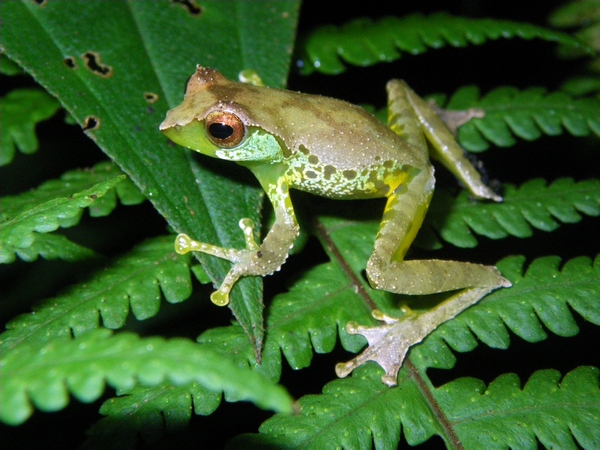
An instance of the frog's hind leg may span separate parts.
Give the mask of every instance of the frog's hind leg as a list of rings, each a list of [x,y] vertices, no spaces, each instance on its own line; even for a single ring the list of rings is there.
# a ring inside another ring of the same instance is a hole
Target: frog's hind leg
[[[433,168],[427,164],[424,169],[408,169],[409,177],[389,195],[372,256],[367,264],[367,273],[370,283],[374,288],[401,294],[420,295],[463,289],[488,287],[492,289],[511,284],[499,274],[495,267],[452,261],[430,260],[405,261],[404,257],[422,224],[432,196],[435,182]],[[388,105],[390,127],[412,146],[427,152],[426,139],[433,143],[433,154],[445,154],[447,164],[462,167],[469,166],[469,174],[477,172],[464,157],[463,153],[451,134],[427,105],[400,80],[392,80],[387,86],[390,101]],[[485,186],[478,180],[470,184],[478,187]]]
[[[410,347],[420,342],[441,324],[452,319],[496,288],[510,286],[510,282],[502,277],[495,267],[454,261],[432,260],[419,260],[405,261],[404,256],[422,222],[430,199],[433,186],[432,170],[423,170],[405,185],[400,187],[389,197],[373,253],[367,264],[367,277],[374,288],[401,294],[420,295],[451,291],[456,291],[440,304],[426,311],[418,313],[405,309],[405,316],[399,319],[386,316],[377,310],[372,315],[385,323],[375,327],[366,327],[348,323],[347,332],[351,334],[363,334],[370,345],[365,351],[350,361],[336,365],[337,376],[345,377],[355,368],[369,360],[379,363],[386,371],[381,381],[390,386],[397,385],[397,374]]]
[[[373,288],[401,294],[423,295],[461,289],[489,287],[493,289],[511,284],[503,278],[495,267],[455,261],[433,260],[419,260],[405,261],[404,257],[424,219],[433,191],[433,168],[422,171],[399,187],[389,196],[372,255],[367,265],[367,276]]]

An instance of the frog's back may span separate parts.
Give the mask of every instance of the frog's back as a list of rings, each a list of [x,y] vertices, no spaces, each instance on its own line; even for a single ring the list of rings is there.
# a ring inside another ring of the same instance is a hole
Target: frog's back
[[[362,108],[341,100],[320,96],[260,87],[255,87],[251,107],[247,109],[252,111],[251,117],[257,126],[278,137],[288,145],[291,153],[301,152],[317,156],[322,164],[331,165],[341,170],[347,170],[377,166],[387,159],[416,167],[422,167],[427,164],[428,156],[419,149],[412,147],[371,114]],[[250,100],[249,95],[239,103],[245,106],[244,102]]]
[[[256,97],[253,101],[262,103],[262,107],[251,107],[262,117],[255,117],[256,123],[271,124],[271,128],[261,127],[271,134],[278,136],[288,147],[290,164],[289,183],[299,189],[334,198],[366,198],[386,196],[407,178],[413,170],[428,168],[429,160],[426,151],[413,147],[364,109],[343,101],[326,97],[263,88],[255,91]]]

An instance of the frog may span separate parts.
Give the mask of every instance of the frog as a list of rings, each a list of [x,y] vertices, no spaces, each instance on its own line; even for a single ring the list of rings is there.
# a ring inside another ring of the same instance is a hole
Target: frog
[[[402,80],[394,79],[387,83],[388,105],[388,125],[361,107],[338,99],[267,87],[259,81],[251,83],[230,80],[217,70],[198,65],[187,85],[183,103],[168,112],[159,130],[173,142],[207,156],[234,162],[250,170],[268,197],[274,212],[274,221],[262,242],[256,242],[253,222],[245,217],[238,221],[247,245],[242,249],[225,248],[194,240],[184,233],[176,236],[175,247],[177,253],[200,252],[230,261],[233,265],[211,298],[216,305],[227,306],[232,288],[241,277],[271,275],[280,270],[288,257],[300,230],[289,191],[294,189],[333,199],[346,200],[385,198],[385,206],[372,253],[366,264],[366,276],[372,288],[398,294],[419,296],[447,292],[451,294],[441,305],[420,314],[403,305],[403,318],[392,318],[375,309],[373,316],[384,324],[372,327],[349,323],[346,328],[350,334],[361,334],[367,338],[370,347],[351,361],[336,365],[336,373],[342,378],[367,361],[378,362],[386,372],[381,381],[393,387],[407,351],[435,329],[496,289],[512,285],[494,266],[467,262],[440,260],[413,260],[404,258],[423,222],[434,191],[435,181],[432,159],[440,161],[478,200],[500,202],[503,198],[484,183],[481,176],[440,116]]]

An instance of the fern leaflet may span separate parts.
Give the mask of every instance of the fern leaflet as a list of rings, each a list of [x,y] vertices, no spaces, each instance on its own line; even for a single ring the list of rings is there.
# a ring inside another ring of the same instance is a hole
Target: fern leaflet
[[[69,227],[78,223],[84,208],[89,207],[91,216],[105,216],[115,209],[117,194],[124,204],[137,204],[144,200],[143,196],[130,180],[111,164],[101,162],[90,171],[77,170],[65,173],[59,180],[48,181],[36,189],[16,196],[8,196],[0,199],[1,211],[1,231],[2,249],[0,253],[0,261],[6,263],[14,261],[16,253],[24,260],[32,261],[40,254],[47,258],[75,259],[89,255],[91,251],[73,243],[67,244],[67,239],[42,237],[40,233],[48,233],[60,227]],[[61,246],[59,242],[65,243],[65,247]]]
[[[169,236],[147,241],[139,246],[127,256],[120,259],[112,267],[102,271],[89,281],[79,285],[63,295],[49,300],[37,307],[34,313],[22,315],[7,324],[7,330],[0,337],[0,350],[6,352],[25,343],[32,345],[41,345],[59,336],[77,335],[100,326],[100,318],[104,327],[114,329],[122,327],[131,309],[136,318],[143,319],[154,316],[160,308],[161,292],[170,303],[180,302],[188,298],[191,292],[191,280],[188,266],[191,260],[191,256],[180,256],[175,253],[173,247],[173,238]]]
[[[574,449],[578,448],[595,449],[600,441],[600,428],[597,423],[600,412],[600,391],[598,387],[598,368],[580,367],[566,374],[562,380],[559,372],[554,370],[542,370],[534,373],[522,389],[519,378],[513,374],[506,374],[499,377],[486,388],[480,380],[463,378],[440,387],[435,394],[440,406],[447,411],[447,416],[465,448],[503,449],[508,448],[537,448],[537,439],[546,448]]]
[[[66,407],[69,392],[83,402],[95,401],[104,391],[106,383],[117,389],[129,389],[138,383],[148,386],[158,385],[167,379],[176,384],[188,384],[194,380],[210,390],[229,392],[241,399],[251,400],[259,406],[280,411],[291,412],[292,407],[290,395],[281,387],[274,385],[258,374],[237,365],[204,347],[184,339],[143,338],[125,333],[113,336],[109,330],[101,329],[87,333],[73,340],[65,337],[56,339],[42,347],[24,345],[3,354],[0,373],[3,384],[0,401],[3,406],[0,417],[5,423],[18,424],[24,421],[32,412],[31,400],[37,408],[46,411],[55,411]]]
[[[221,399],[221,395],[202,387],[197,383],[178,385],[168,382],[153,387],[135,386],[131,390],[119,392],[123,396],[107,400],[100,409],[100,413],[107,416],[96,423],[87,433],[89,437],[83,448],[135,448],[139,437],[149,444],[157,441],[167,432],[176,432],[186,428],[193,412],[200,415],[210,414],[216,409]]]
[[[476,247],[477,240],[473,232],[492,239],[500,239],[510,235],[522,238],[529,237],[533,234],[531,227],[549,232],[559,227],[559,221],[563,223],[575,223],[581,220],[580,212],[590,216],[600,216],[600,180],[593,179],[576,182],[569,178],[561,178],[548,185],[545,180],[535,179],[528,181],[519,187],[509,184],[505,185],[504,202],[494,204],[471,201],[468,192],[464,191],[455,198],[442,189],[437,190],[432,201],[426,221],[419,238],[431,247],[440,246],[440,242],[428,228],[434,228],[444,240],[459,247]]]
[[[445,108],[452,110],[462,110],[472,108],[481,108],[486,112],[484,117],[471,120],[459,128],[457,137],[461,145],[469,151],[477,152],[489,149],[489,142],[501,147],[508,147],[516,144],[513,135],[529,141],[540,138],[544,134],[553,136],[562,134],[563,128],[575,136],[588,136],[591,132],[600,137],[600,99],[594,98],[577,99],[565,92],[557,91],[549,93],[543,88],[532,88],[521,91],[512,87],[500,87],[481,97],[478,87],[470,86],[458,90],[451,98]]]
[[[600,325],[600,309],[595,300],[600,294],[600,255],[593,266],[588,258],[577,258],[567,262],[559,272],[559,258],[542,258],[534,261],[523,275],[524,257],[514,257],[501,261],[498,265],[504,275],[515,284],[512,288],[494,293],[453,320],[441,326],[422,343],[412,349],[410,359],[422,374],[430,367],[451,369],[456,361],[451,349],[462,352],[471,350],[478,345],[477,339],[494,348],[507,348],[511,342],[506,326],[528,341],[539,341],[546,337],[542,324],[557,335],[568,336],[576,334],[578,330],[567,304],[587,320]],[[333,350],[337,330],[345,348],[355,352],[365,343],[362,337],[345,333],[346,321],[354,320],[364,323],[372,320],[363,300],[356,294],[361,288],[343,279],[334,263],[316,267],[286,293],[276,297],[271,307],[267,322],[267,335],[262,365],[254,365],[252,348],[240,325],[207,330],[198,340],[212,350],[243,365],[249,365],[275,383],[281,374],[281,351],[294,369],[310,365],[313,348],[320,353]],[[403,421],[407,426],[407,433],[416,433],[408,442],[420,443],[432,434],[433,430],[426,432],[421,428],[431,413],[425,406],[415,407],[424,401],[419,393],[415,398],[406,389],[419,389],[405,385],[407,375],[401,370],[398,384],[407,397],[402,400],[406,405],[410,405],[415,416],[409,414]],[[363,244],[357,237],[363,234],[362,226],[337,227],[335,222],[329,222],[334,241],[341,237],[355,244],[353,248],[368,247],[368,242]],[[352,384],[366,372],[374,379],[367,389],[380,393],[390,392],[381,382],[382,371],[373,364],[368,364],[354,371]],[[219,394],[196,388],[185,395],[203,395],[203,404],[209,406],[200,413],[209,414],[219,405]],[[120,409],[106,409],[107,414],[122,415],[124,408],[138,408],[139,398],[119,398]],[[377,299],[378,307],[390,309],[386,297]],[[159,396],[151,408],[160,409],[163,399]],[[362,309],[361,313],[352,313],[356,308]],[[368,294],[379,294],[373,290]]]
[[[304,74],[308,74],[316,70],[328,74],[338,74],[346,70],[340,58],[353,65],[367,66],[382,62],[388,62],[398,59],[402,52],[413,54],[423,53],[430,48],[441,48],[447,45],[455,47],[464,47],[470,44],[480,45],[489,40],[504,38],[540,39],[582,49],[586,53],[593,53],[592,49],[582,42],[564,33],[524,23],[487,19],[475,19],[452,16],[446,13],[438,13],[425,17],[420,14],[414,14],[403,18],[387,17],[375,22],[368,19],[357,19],[340,27],[330,26],[321,27],[310,34],[301,45],[301,66]]]
[[[15,147],[25,154],[35,153],[39,145],[35,132],[36,124],[52,117],[60,107],[60,103],[52,96],[45,91],[37,89],[18,89],[10,92],[0,100],[0,136],[0,166],[6,165],[14,159]]]
[[[508,329],[526,341],[533,342],[544,340],[547,336],[546,329],[559,336],[574,336],[579,330],[571,312],[576,312],[588,321],[600,326],[600,306],[597,300],[600,295],[600,255],[592,262],[587,256],[568,260],[559,271],[560,261],[559,257],[544,257],[533,261],[523,275],[525,257],[510,257],[499,262],[498,267],[504,276],[514,284],[512,288],[493,292],[482,301],[450,321],[442,325],[420,345],[414,347],[411,357],[414,364],[423,370],[428,367],[453,368],[456,359],[447,346],[459,352],[470,351],[478,345],[478,340],[493,348],[508,348],[510,341]]]
[[[432,390],[432,397],[448,421],[443,430],[440,418],[433,414],[423,394],[408,374],[403,374],[400,386],[387,390],[377,383],[379,373],[372,365],[357,370],[351,379],[333,381],[324,387],[322,395],[307,395],[298,401],[301,409],[300,415],[290,416],[278,414],[264,423],[256,435],[242,435],[229,442],[233,448],[264,448],[270,445],[297,448],[395,449],[399,443],[401,424],[407,441],[411,445],[422,443],[435,433],[443,437],[449,447],[460,442],[467,448],[501,449],[506,448],[535,448],[537,438],[548,448],[576,448],[573,437],[586,449],[593,449],[600,438],[597,420],[600,410],[600,391],[598,387],[598,369],[581,367],[567,374],[561,382],[558,371],[548,370],[535,372],[521,390],[518,377],[512,374],[503,375],[486,387],[480,380],[463,378]]]

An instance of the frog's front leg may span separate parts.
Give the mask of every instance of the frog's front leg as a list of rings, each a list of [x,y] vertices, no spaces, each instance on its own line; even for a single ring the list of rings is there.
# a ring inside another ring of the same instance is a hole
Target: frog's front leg
[[[428,107],[440,118],[453,135],[456,135],[457,129],[474,118],[481,118],[485,117],[485,111],[480,108],[471,108],[464,110],[447,110],[440,107],[435,100],[429,100],[427,103]]]
[[[249,219],[241,219],[239,224],[245,236],[246,248],[242,250],[225,248],[195,241],[184,234],[177,235],[175,248],[178,253],[183,254],[193,251],[201,252],[231,261],[233,265],[218,289],[211,295],[211,299],[217,306],[224,306],[228,304],[230,291],[238,280],[244,276],[263,276],[270,275],[277,271],[285,261],[293,244],[299,233],[299,228],[289,196],[289,190],[286,181],[282,178],[271,185],[265,186],[269,198],[274,208],[276,218],[272,227],[260,246],[255,241],[254,237],[253,222]]]

